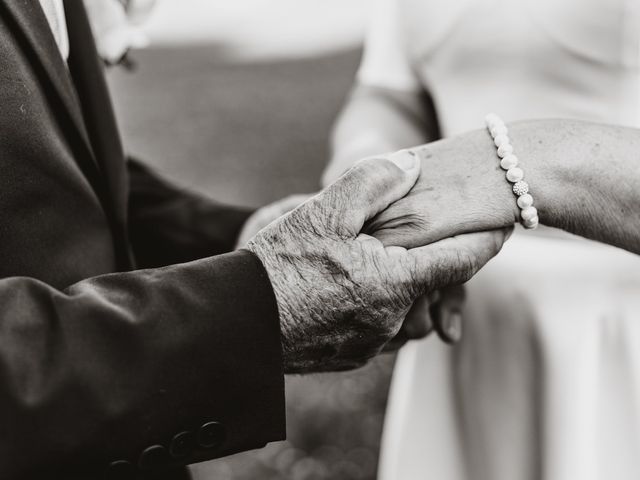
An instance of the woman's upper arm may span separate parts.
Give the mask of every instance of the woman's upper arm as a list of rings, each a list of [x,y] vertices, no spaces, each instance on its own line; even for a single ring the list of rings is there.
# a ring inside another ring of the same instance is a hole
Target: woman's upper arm
[[[375,0],[372,8],[370,21],[365,40],[362,60],[357,75],[357,80],[359,84],[386,88],[403,91],[416,92],[421,90],[421,84],[411,64],[406,45],[406,39],[400,24],[400,6],[398,0]]]

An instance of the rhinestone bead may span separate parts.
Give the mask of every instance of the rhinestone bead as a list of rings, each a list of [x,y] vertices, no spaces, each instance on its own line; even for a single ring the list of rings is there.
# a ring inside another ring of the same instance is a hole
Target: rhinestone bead
[[[525,209],[532,206],[534,201],[532,196],[529,194],[525,194],[518,197],[517,202],[519,208],[524,209]]]
[[[513,153],[513,146],[509,143],[500,146],[497,151],[499,158],[503,158],[508,155]]]
[[[513,191],[516,195],[520,196],[529,193],[529,186],[527,182],[523,181],[519,181],[513,185]]]
[[[505,170],[508,170],[517,166],[519,161],[517,157],[515,155],[511,154],[506,156],[502,159],[500,163],[501,167]]]
[[[528,229],[535,229],[539,223],[538,211],[533,205],[534,201],[533,197],[529,193],[529,187],[528,183],[524,181],[524,171],[518,167],[519,161],[517,157],[513,154],[514,149],[508,136],[508,129],[500,117],[493,113],[489,113],[485,118],[486,126],[497,149],[497,155],[501,158],[500,165],[506,172],[506,177],[509,182],[514,183],[512,189],[517,198],[518,207],[521,209],[520,214],[524,227]]]

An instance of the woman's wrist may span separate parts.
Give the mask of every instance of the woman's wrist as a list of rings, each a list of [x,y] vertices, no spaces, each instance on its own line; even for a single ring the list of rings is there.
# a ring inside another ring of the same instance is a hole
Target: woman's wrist
[[[418,153],[422,162],[422,173],[417,183],[407,197],[395,203],[370,223],[370,231],[385,232],[379,235],[389,244],[413,247],[436,241],[454,235],[508,227],[521,221],[520,209],[512,185],[507,179],[498,157],[493,139],[485,127],[473,131],[410,149]],[[545,131],[554,126],[545,122],[520,122],[509,125],[509,132],[516,154],[519,158],[542,222],[551,226],[562,225],[562,214],[567,214],[557,207],[564,204],[561,199],[566,189],[566,172],[570,171],[570,164],[554,165],[553,158],[557,158],[556,149],[567,148],[558,139],[546,140]]]
[[[534,200],[542,224],[639,252],[640,224],[640,184],[636,156],[640,148],[640,130],[568,120],[532,120],[508,124],[509,135]],[[520,211],[511,185],[506,179],[492,139],[485,128],[411,149],[421,156],[422,174],[409,194],[393,204],[369,223],[369,229],[389,245],[400,245],[408,248],[423,245],[454,235],[506,227],[520,221]]]
[[[413,212],[418,215],[408,215],[412,222],[421,227],[424,241],[432,242],[454,235],[510,227],[519,220],[519,214],[516,199],[500,165],[492,138],[483,128],[411,149],[418,153],[422,161],[422,173],[416,185],[405,200],[398,202],[401,206],[406,199],[408,206],[403,209],[391,207],[390,211],[401,213]]]
[[[487,211],[492,210],[491,214],[512,224],[520,221],[520,210],[517,204],[517,197],[513,194],[512,186],[505,177],[505,172],[500,165],[500,158],[497,154],[496,147],[492,138],[486,129],[480,129],[465,134],[464,139],[469,145],[473,152],[472,157],[468,159],[470,172],[474,174],[470,178],[469,190],[473,193],[478,203],[483,204]]]
[[[509,134],[517,151],[521,166],[524,171],[541,223],[551,227],[565,228],[567,213],[566,207],[567,199],[580,197],[581,184],[575,182],[575,156],[570,154],[567,150],[567,134],[563,121],[559,120],[529,120],[509,124]]]

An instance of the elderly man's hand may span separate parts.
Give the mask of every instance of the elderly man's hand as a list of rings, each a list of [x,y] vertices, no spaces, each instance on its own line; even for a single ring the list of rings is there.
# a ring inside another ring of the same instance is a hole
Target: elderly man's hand
[[[383,245],[378,239],[360,233],[365,222],[408,193],[418,178],[420,167],[416,157],[404,151],[387,159],[368,159],[358,164],[325,190],[261,231],[248,243],[247,248],[260,258],[267,271],[273,286],[280,314],[285,371],[289,373],[348,369],[360,366],[376,354],[396,335],[412,303],[421,295],[440,287],[465,281],[499,251],[506,237],[504,230],[470,234],[411,249]]]

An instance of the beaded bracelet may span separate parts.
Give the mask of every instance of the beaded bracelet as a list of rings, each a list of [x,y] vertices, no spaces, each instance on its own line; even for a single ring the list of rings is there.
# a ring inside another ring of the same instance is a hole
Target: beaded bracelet
[[[485,117],[485,123],[497,149],[497,154],[501,159],[500,165],[502,169],[506,171],[506,179],[513,184],[512,190],[517,197],[517,204],[520,209],[521,222],[524,227],[528,229],[535,229],[539,223],[538,210],[533,206],[534,200],[532,196],[529,192],[529,185],[524,179],[524,173],[522,169],[518,167],[519,160],[513,153],[513,147],[508,136],[508,130],[505,124],[501,118],[492,112]]]

